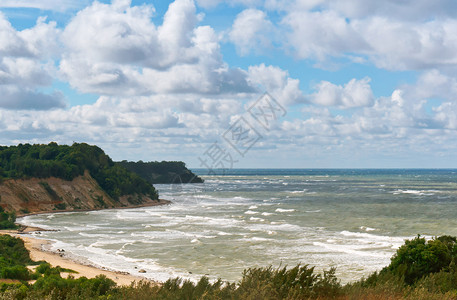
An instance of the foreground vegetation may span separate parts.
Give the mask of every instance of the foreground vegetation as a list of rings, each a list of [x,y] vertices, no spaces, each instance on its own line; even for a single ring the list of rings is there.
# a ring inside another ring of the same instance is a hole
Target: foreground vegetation
[[[75,279],[71,276],[67,279],[62,278],[60,273],[67,270],[53,267],[42,261],[33,273],[25,267],[36,262],[32,262],[22,240],[8,236],[0,236],[0,278],[22,280],[15,283],[0,283],[0,299],[164,299],[457,299],[457,245],[455,237],[443,236],[428,241],[419,236],[404,243],[392,258],[391,264],[382,270],[351,284],[342,285],[335,275],[335,269],[330,269],[322,274],[316,274],[313,267],[301,265],[291,268],[251,268],[244,271],[242,279],[236,283],[228,283],[220,281],[210,282],[207,277],[202,277],[197,284],[178,278],[170,279],[160,286],[146,281],[141,281],[126,287],[119,287],[111,280],[101,276],[91,279],[83,278]],[[34,284],[27,283],[28,279],[36,279]]]
[[[92,146],[84,143],[75,143],[71,146],[65,145],[61,145],[53,142],[46,145],[40,145],[20,144],[17,146],[0,146],[0,182],[4,179],[19,179],[56,177],[69,181],[83,174],[87,170],[105,192],[113,198],[117,200],[120,196],[136,194],[148,195],[151,199],[158,199],[158,194],[154,187],[148,182],[136,174],[113,162],[111,158],[105,154],[103,150],[96,146]]]
[[[5,212],[3,208],[0,205],[0,229],[16,229],[17,227],[17,225],[15,223],[16,219],[16,215],[15,212]]]

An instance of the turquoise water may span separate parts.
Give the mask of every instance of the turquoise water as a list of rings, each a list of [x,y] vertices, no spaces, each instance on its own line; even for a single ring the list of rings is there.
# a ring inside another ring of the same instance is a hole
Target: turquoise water
[[[72,213],[46,214],[21,218],[21,223],[57,230],[42,233],[38,236],[55,241],[51,249],[65,249],[67,254],[75,259],[111,269],[138,274],[138,269],[146,269],[145,277],[161,280],[176,276],[194,279],[206,274],[213,278],[235,281],[240,279],[243,269],[254,266],[310,264],[321,270],[336,266],[338,276],[344,282],[355,280],[387,265],[392,255],[405,239],[420,234],[429,237],[446,234],[457,235],[457,170],[231,170],[227,175],[205,176],[203,170],[197,170],[207,181],[203,184],[179,185],[156,185],[162,198],[172,200],[173,204],[168,206]]]

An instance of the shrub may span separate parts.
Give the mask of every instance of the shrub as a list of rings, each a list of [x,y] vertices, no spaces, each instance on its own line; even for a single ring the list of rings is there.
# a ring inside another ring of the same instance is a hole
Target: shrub
[[[0,205],[0,229],[16,229],[17,227],[17,225],[15,223],[16,219],[16,215],[14,212],[10,212],[10,213],[4,211],[4,210]]]
[[[0,277],[3,278],[13,279],[22,280],[29,280],[30,278],[30,271],[24,266],[19,265],[15,265],[15,266],[1,268],[0,271]]]
[[[411,240],[406,240],[404,245],[400,247],[392,258],[391,263],[383,272],[389,271],[399,276],[404,278],[405,283],[412,284],[421,278],[432,273],[436,273],[442,270],[449,270],[451,263],[455,257],[457,252],[456,241],[456,237],[444,236],[427,241],[419,236]]]
[[[9,267],[17,265],[21,265],[25,266],[26,265],[34,263],[30,258],[28,250],[24,246],[24,242],[19,238],[15,238],[11,236],[7,235],[0,235],[0,267]]]
[[[275,269],[271,267],[265,268],[251,268],[244,271],[243,276],[236,293],[238,297],[245,299],[300,299],[319,296],[329,297],[333,297],[337,295],[341,292],[341,286],[334,275],[335,269],[330,269],[330,271],[324,272],[324,276],[314,273],[314,267],[297,265],[296,267],[289,269],[285,268],[287,267]]]

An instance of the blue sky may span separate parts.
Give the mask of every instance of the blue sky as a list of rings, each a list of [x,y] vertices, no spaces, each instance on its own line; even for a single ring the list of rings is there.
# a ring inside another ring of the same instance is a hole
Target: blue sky
[[[98,145],[116,160],[184,160],[190,167],[280,168],[455,168],[457,141],[457,51],[457,3],[450,0],[433,1],[293,0],[194,0],[161,1],[121,0],[105,1],[77,0],[1,0],[0,8],[0,143],[7,145],[22,143],[62,143],[85,142]],[[268,127],[264,127],[248,112],[251,106],[258,108],[269,103],[277,104],[287,113],[272,115]],[[235,127],[241,120],[246,120],[245,127]],[[234,135],[233,129],[243,130],[243,135]],[[267,91],[268,98],[260,98]],[[239,151],[239,144],[247,151]]]

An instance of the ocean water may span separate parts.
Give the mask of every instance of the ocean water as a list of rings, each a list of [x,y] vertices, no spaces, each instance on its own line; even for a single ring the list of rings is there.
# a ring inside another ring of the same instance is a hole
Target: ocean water
[[[42,232],[34,236],[53,240],[51,250],[64,249],[67,255],[77,260],[114,270],[123,271],[161,281],[178,276],[195,280],[208,273],[211,279],[220,278],[231,281],[239,281],[245,268],[263,266],[294,266],[299,263],[315,266],[318,271],[336,266],[338,277],[344,282],[356,280],[389,264],[391,257],[403,242],[419,234],[430,237],[446,234],[457,235],[457,170],[248,170],[244,169],[213,176],[203,176],[206,182],[202,184],[174,185],[156,185],[162,198],[173,201],[172,205],[156,207],[34,215],[18,219],[23,224],[58,230]],[[138,269],[144,269],[147,273],[139,274]],[[196,170],[202,174],[205,170]]]

